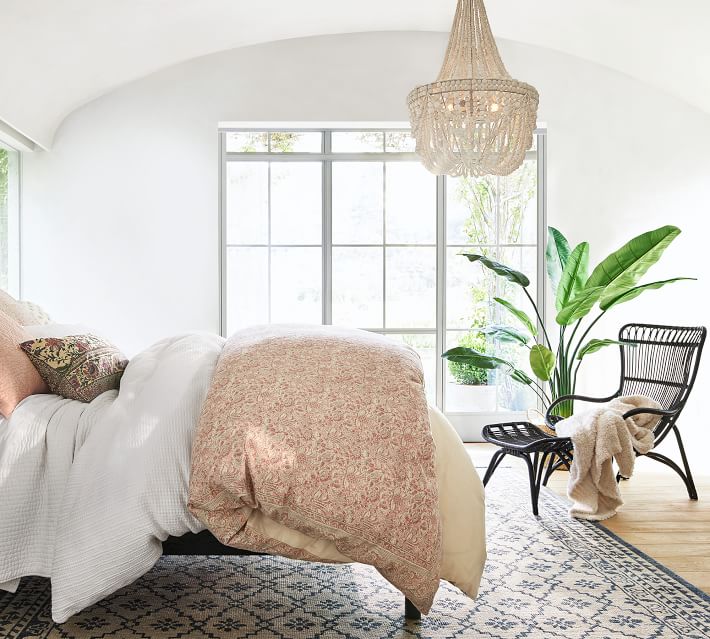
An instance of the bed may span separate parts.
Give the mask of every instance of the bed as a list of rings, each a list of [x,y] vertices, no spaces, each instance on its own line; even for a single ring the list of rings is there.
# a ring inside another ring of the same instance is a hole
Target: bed
[[[199,555],[277,554],[324,561],[362,561],[373,565],[406,596],[405,617],[415,619],[428,609],[429,600],[420,606],[403,573],[378,564],[376,554],[356,554],[359,546],[306,535],[294,525],[294,530],[263,516],[264,506],[252,508],[247,529],[266,531],[278,544],[243,543],[235,535],[233,544],[226,545],[217,525],[208,528],[193,508],[194,452],[219,372],[218,362],[224,361],[225,340],[219,336],[199,333],[178,336],[160,341],[132,359],[122,378],[120,392],[110,390],[87,404],[50,395],[33,395],[22,402],[8,420],[0,420],[0,587],[11,591],[23,575],[39,575],[52,579],[52,618],[59,623],[147,573],[162,554]],[[472,597],[476,595],[485,560],[484,502],[482,485],[458,436],[442,413],[429,407],[426,427],[435,465],[438,500],[436,505],[441,537],[439,546],[431,540],[431,553],[439,553],[436,578],[450,581]],[[258,376],[240,370],[238,377],[260,387]],[[403,498],[394,484],[383,490],[394,502]],[[410,454],[404,448],[395,459],[401,467]],[[405,473],[415,476],[420,469],[417,461]],[[290,545],[299,552],[281,552]],[[332,440],[322,439],[323,445],[332,446]]]

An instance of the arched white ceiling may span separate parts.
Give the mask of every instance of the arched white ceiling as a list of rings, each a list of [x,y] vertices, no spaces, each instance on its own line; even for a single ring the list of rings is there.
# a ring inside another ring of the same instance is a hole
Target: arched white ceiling
[[[0,119],[44,147],[50,146],[56,128],[69,113],[86,102],[122,84],[178,62],[217,51],[279,39],[351,32],[402,30],[449,31],[456,0],[184,0],[3,0],[0,4]],[[615,69],[673,94],[710,113],[710,38],[706,37],[710,19],[710,0],[559,0],[487,0],[489,16],[496,36],[562,51]]]

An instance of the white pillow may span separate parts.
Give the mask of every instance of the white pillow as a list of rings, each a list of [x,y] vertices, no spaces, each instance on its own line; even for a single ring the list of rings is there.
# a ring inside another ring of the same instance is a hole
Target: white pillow
[[[75,335],[84,335],[91,334],[100,337],[97,333],[82,325],[76,325],[51,323],[49,324],[24,326],[25,330],[31,334],[33,339],[50,338],[62,338]]]
[[[50,319],[48,314],[36,304],[26,301],[20,301],[16,300],[4,290],[0,289],[0,311],[9,316],[23,326],[34,325],[40,325],[48,323]]]
[[[51,323],[51,318],[47,312],[38,305],[29,301],[23,300],[17,302],[22,309],[24,314],[27,315],[28,320],[25,325],[43,325]]]

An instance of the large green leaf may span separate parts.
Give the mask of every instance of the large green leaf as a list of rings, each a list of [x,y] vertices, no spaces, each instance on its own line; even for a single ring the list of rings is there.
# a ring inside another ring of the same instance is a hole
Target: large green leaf
[[[593,271],[587,282],[586,287],[592,289],[602,286],[606,288],[601,297],[602,304],[606,304],[637,284],[638,280],[658,261],[667,247],[680,233],[680,229],[674,226],[668,225],[639,235],[603,260]]]
[[[568,325],[581,318],[587,315],[594,306],[599,300],[605,289],[604,285],[591,288],[585,286],[579,294],[570,300],[562,310],[556,315],[556,322],[561,325]]]
[[[560,280],[557,290],[555,304],[558,312],[565,308],[569,301],[578,295],[584,287],[588,277],[589,245],[586,241],[577,246],[570,254]]]
[[[519,309],[509,302],[501,298],[495,297],[494,301],[503,306],[524,324],[528,330],[533,336],[537,336],[537,328],[535,324],[525,312]]]
[[[509,281],[524,287],[529,286],[530,282],[529,278],[524,274],[496,261],[490,259],[483,255],[462,253],[469,261],[473,262],[480,261],[483,265],[502,277]]]
[[[530,357],[530,364],[533,372],[541,381],[548,381],[555,366],[556,360],[554,353],[543,345],[537,344],[531,348]]]
[[[553,290],[553,294],[556,294],[560,279],[568,259],[571,251],[569,243],[562,233],[557,229],[553,227],[548,227],[548,238],[546,250],[546,264],[548,276]]]
[[[512,370],[515,367],[509,362],[497,357],[484,354],[471,348],[459,346],[448,350],[442,354],[442,358],[458,363],[469,364],[478,368],[487,369],[494,369],[504,367]]]
[[[478,329],[480,333],[484,334],[504,343],[517,343],[523,345],[527,345],[528,341],[528,337],[516,329],[512,327],[501,325],[490,325],[483,328]]]
[[[575,359],[582,360],[586,355],[594,353],[610,345],[620,345],[622,342],[610,339],[591,339],[580,349]]]
[[[533,384],[533,379],[528,376],[525,372],[519,369],[515,369],[510,373],[510,377],[514,380],[522,384],[529,386]]]
[[[646,291],[649,290],[659,289],[668,284],[679,281],[690,280],[696,280],[696,278],[679,277],[666,280],[654,282],[634,287],[626,291],[621,293],[618,297],[609,299],[605,301],[603,300],[599,307],[603,310],[607,310],[617,305],[634,299]]]

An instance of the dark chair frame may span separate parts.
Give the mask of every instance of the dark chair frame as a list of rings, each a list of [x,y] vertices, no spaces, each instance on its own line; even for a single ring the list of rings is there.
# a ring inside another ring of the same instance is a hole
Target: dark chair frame
[[[620,329],[619,335],[621,363],[620,382],[618,390],[611,396],[603,398],[594,398],[578,395],[570,395],[558,398],[547,410],[546,421],[551,429],[561,418],[553,413],[556,407],[565,401],[606,402],[624,395],[645,395],[657,400],[664,409],[639,408],[626,412],[624,419],[641,414],[659,415],[660,419],[654,430],[654,448],[644,455],[663,464],[674,470],[684,481],[690,500],[698,500],[698,495],[677,423],[694,386],[707,333],[706,327],[667,326],[654,324],[627,324]],[[672,431],[675,437],[683,465],[682,469],[677,463],[654,450]],[[617,481],[623,478],[617,475]]]
[[[261,554],[224,545],[208,531],[206,530],[199,533],[188,533],[180,537],[169,537],[163,543],[163,555],[173,556],[177,555],[198,556],[206,556],[210,555],[223,556],[248,555]],[[409,599],[405,598],[404,615],[407,620],[416,621],[421,619],[421,613]]]
[[[677,422],[694,386],[707,333],[704,327],[667,326],[654,324],[625,324],[619,332],[621,367],[618,391],[607,397],[597,398],[574,394],[560,397],[551,404],[546,413],[546,424],[554,431],[556,423],[562,419],[555,411],[561,403],[578,401],[599,403],[607,402],[624,395],[646,395],[658,401],[663,409],[638,408],[627,412],[624,419],[641,414],[659,415],[660,419],[654,430],[654,449],[644,455],[673,469],[683,479],[690,500],[697,500],[698,496]],[[571,461],[572,443],[570,439],[552,436],[525,422],[515,422],[507,424],[494,424],[483,428],[484,439],[501,447],[494,455],[484,478],[485,486],[505,455],[510,454],[524,458],[528,466],[534,514],[538,515],[537,502],[541,485],[545,485],[552,473],[563,465],[569,468]],[[672,430],[675,436],[683,464],[683,468],[669,458],[654,450]],[[623,478],[617,473],[617,481]]]
[[[510,455],[523,459],[527,464],[533,515],[538,515],[538,503],[541,487],[546,485],[553,472],[562,465],[570,469],[572,458],[571,454],[573,447],[571,439],[551,436],[529,422],[519,421],[484,426],[482,433],[484,440],[500,447],[493,456],[483,479],[485,487],[505,456]]]

